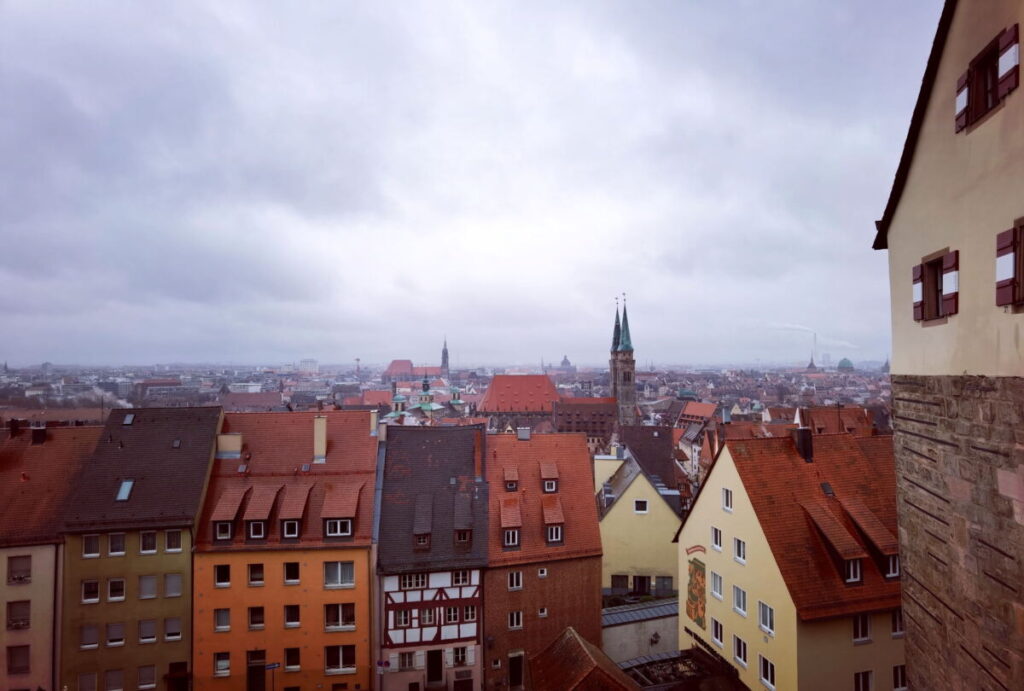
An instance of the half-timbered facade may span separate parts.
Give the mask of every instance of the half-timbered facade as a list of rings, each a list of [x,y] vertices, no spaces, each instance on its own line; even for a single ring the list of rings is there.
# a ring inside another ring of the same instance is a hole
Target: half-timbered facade
[[[463,691],[479,688],[482,677],[480,667],[481,623],[483,619],[482,570],[486,564],[487,528],[487,488],[483,473],[485,429],[482,425],[451,428],[395,428],[389,431],[383,476],[378,559],[381,651],[378,663],[383,669],[380,688],[407,691],[429,687]]]

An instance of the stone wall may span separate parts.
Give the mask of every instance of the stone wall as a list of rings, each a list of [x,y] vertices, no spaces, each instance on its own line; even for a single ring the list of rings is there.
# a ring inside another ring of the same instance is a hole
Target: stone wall
[[[1006,377],[893,375],[892,382],[904,609],[908,641],[906,656],[911,689],[1020,689],[1024,683],[1024,377]]]

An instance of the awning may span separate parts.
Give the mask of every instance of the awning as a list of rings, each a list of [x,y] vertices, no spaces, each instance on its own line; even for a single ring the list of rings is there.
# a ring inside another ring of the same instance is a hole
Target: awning
[[[519,497],[517,496],[510,496],[502,499],[501,504],[501,528],[517,528],[522,526],[522,522]]]
[[[843,559],[851,559],[864,558],[868,556],[866,552],[832,513],[825,507],[817,503],[800,503],[830,544]]]
[[[325,488],[325,495],[321,512],[321,518],[352,518],[356,516],[360,490],[364,483],[364,480],[352,481],[339,480],[334,482],[327,482]]]
[[[542,479],[547,480],[559,479],[559,473],[557,465],[553,463],[541,463],[540,466]]]
[[[244,515],[244,521],[264,521],[269,518],[274,502],[281,487],[280,485],[272,485],[268,486],[256,486],[246,508]]]
[[[223,491],[218,499],[210,520],[219,522],[224,521],[235,521],[240,504],[248,489],[243,487],[229,487]]]
[[[432,518],[433,496],[429,494],[419,494],[416,498],[414,517],[413,530],[413,535],[423,535],[432,533]]]
[[[559,496],[550,494],[542,496],[542,506],[544,523],[547,525],[560,524],[565,524],[564,515]]]
[[[280,503],[279,516],[280,520],[296,520],[301,519],[304,513],[309,493],[315,483],[309,483],[300,485],[290,485],[286,487],[284,495]]]

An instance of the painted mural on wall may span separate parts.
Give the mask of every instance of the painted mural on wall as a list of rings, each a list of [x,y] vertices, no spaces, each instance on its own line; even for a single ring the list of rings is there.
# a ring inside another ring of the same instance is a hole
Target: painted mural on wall
[[[686,612],[688,617],[700,628],[706,630],[706,571],[705,564],[698,559],[691,559],[689,563],[689,578],[687,591]]]

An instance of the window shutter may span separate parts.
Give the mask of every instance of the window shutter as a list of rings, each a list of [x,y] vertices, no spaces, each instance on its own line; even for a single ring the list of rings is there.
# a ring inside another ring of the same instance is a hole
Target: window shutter
[[[469,645],[467,649],[466,659],[467,665],[471,666],[475,665],[475,645]]]
[[[400,662],[399,659],[399,654],[393,653],[389,655],[389,669],[391,672],[395,672],[399,671]]]
[[[967,126],[969,87],[968,88],[969,72],[965,72],[957,81],[955,104],[955,132],[959,132]]]
[[[923,321],[923,265],[920,264],[913,267],[913,319],[916,321]]]
[[[1016,245],[1016,229],[1012,228],[997,234],[996,239],[996,306],[1013,305],[1014,297],[1016,290],[1016,253],[1018,249]]]
[[[454,667],[454,654],[452,648],[444,648],[445,666],[448,667]]]
[[[424,669],[425,663],[425,651],[420,650],[414,652],[414,668],[418,670]]]
[[[998,98],[1003,99],[1019,85],[1019,39],[1018,26],[1016,24],[1000,33],[998,40],[999,53],[998,66],[998,73],[999,77],[997,93]]]
[[[943,256],[942,271],[942,315],[952,315],[957,313],[958,309],[958,250],[955,250]]]

